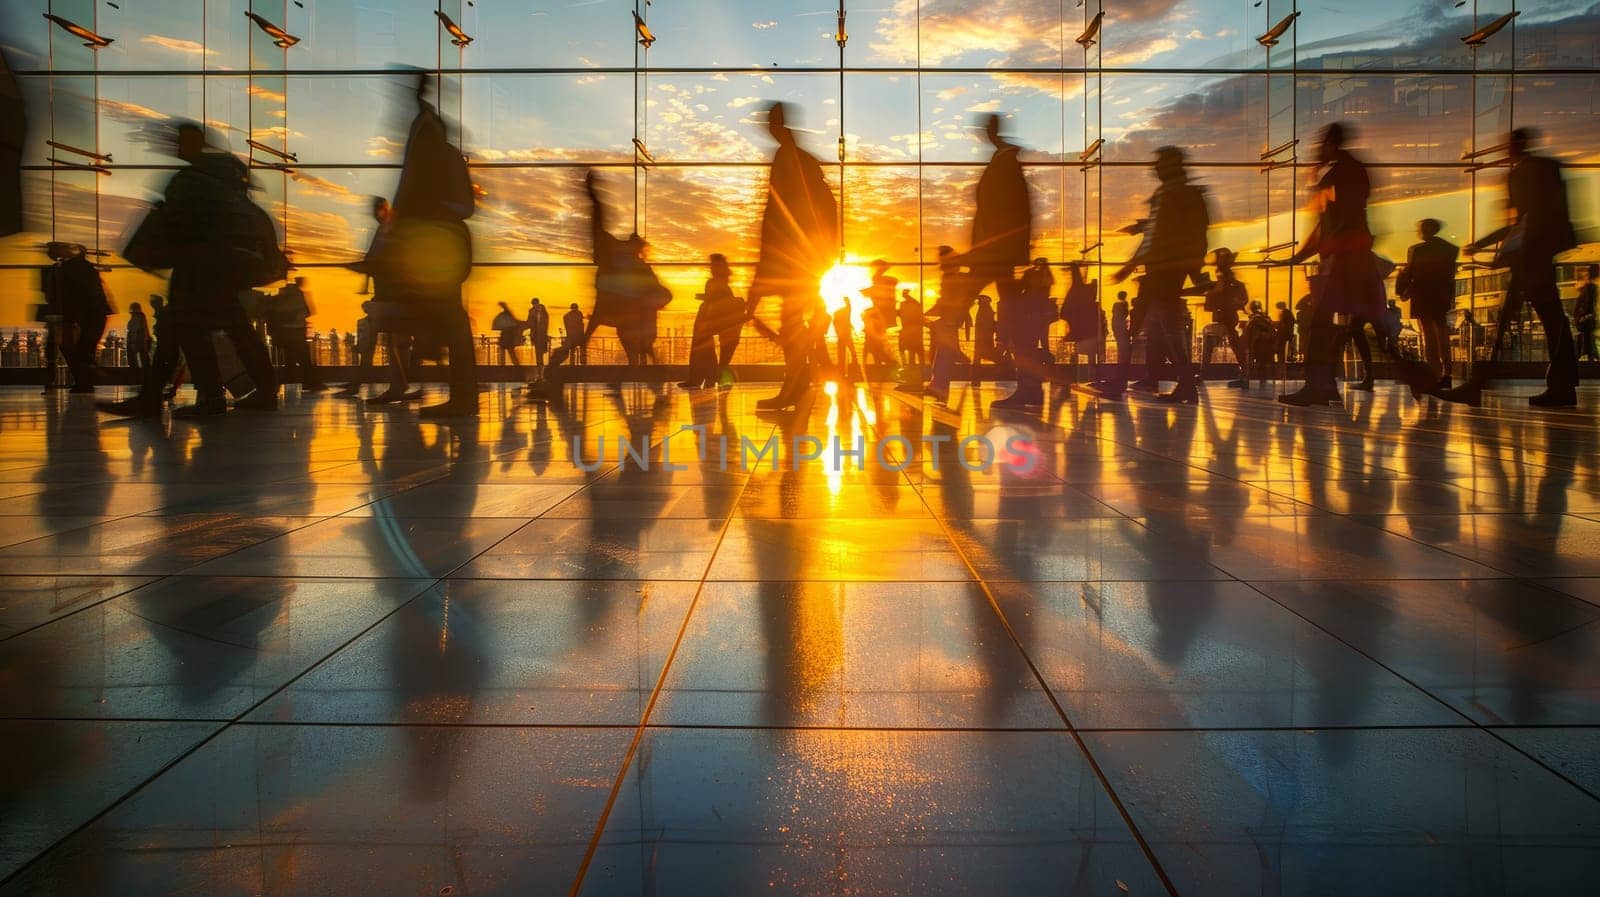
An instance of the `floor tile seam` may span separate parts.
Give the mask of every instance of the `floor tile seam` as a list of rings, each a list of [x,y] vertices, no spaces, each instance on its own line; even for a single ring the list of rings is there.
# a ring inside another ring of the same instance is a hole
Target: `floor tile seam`
[[[748,471],[712,546],[694,592],[685,611],[674,640],[664,659],[654,686],[641,714],[588,843],[569,891],[569,897],[578,897],[585,879],[599,849],[611,816],[643,739],[649,728],[649,722],[707,583],[708,577],[735,519],[733,511],[748,490],[754,478],[754,471]],[[769,429],[769,435],[778,428],[774,423]]]
[[[200,567],[245,550],[269,543],[274,540],[333,518],[322,517],[318,518],[304,518],[307,522],[260,541],[236,547],[216,556],[186,566],[178,570],[162,574],[146,573],[126,573],[106,574],[110,577],[145,578],[149,581],[86,606],[74,609],[66,614],[42,622],[22,631],[0,639],[0,644],[25,633],[61,622],[110,601],[147,588],[152,588],[169,580],[181,577],[185,578],[209,575],[192,573]],[[56,573],[52,574],[7,574],[21,576],[73,576],[82,574]],[[299,577],[259,577],[294,579]]]
[[[1259,595],[1337,641],[1351,651],[1363,657],[1451,713],[1463,719],[1472,728],[1483,732],[1569,785],[1592,800],[1600,804],[1600,794],[1584,786],[1497,733],[1494,729],[1510,727],[1484,725],[1450,702],[1441,697],[1384,661],[1291,606],[1279,600],[1252,582],[1245,582],[1247,586]]]
[[[89,818],[55,840],[0,882],[0,886],[19,876],[47,855],[112,812],[167,772],[214,740],[224,732],[289,688],[299,680],[400,611],[418,600],[441,582],[442,578],[417,578],[408,580],[420,585],[416,592],[309,664],[303,669],[220,725],[215,730],[103,807]],[[141,587],[152,587],[176,575],[169,574]]]
[[[945,520],[937,520],[943,534],[985,597],[1002,628],[1028,667],[1044,696],[1051,704],[1082,757],[1144,855],[1151,868],[1169,895],[1176,897],[1179,892],[1158,858],[1081,734],[1075,729],[1072,721],[1001,608],[992,589]],[[896,395],[896,399],[908,405],[922,406],[921,399]],[[917,495],[932,512],[926,497],[918,490]],[[912,479],[902,470],[901,476],[909,483]],[[868,421],[865,426],[877,430],[876,424]]]
[[[38,622],[12,633],[0,637],[0,644],[41,628],[50,624],[102,605],[130,594],[147,586],[153,585],[168,577],[147,577],[129,576],[133,579],[145,578],[150,581],[129,586],[88,604],[75,608],[63,615]],[[24,578],[35,578],[26,574],[16,574]],[[5,576],[0,576],[0,585],[4,584]]]

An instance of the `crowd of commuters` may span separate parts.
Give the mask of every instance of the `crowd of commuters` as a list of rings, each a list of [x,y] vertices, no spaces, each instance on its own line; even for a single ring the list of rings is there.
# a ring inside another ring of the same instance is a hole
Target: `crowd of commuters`
[[[1292,357],[1303,359],[1303,387],[1277,397],[1290,406],[1336,404],[1347,349],[1361,361],[1351,390],[1374,387],[1374,345],[1413,394],[1475,405],[1505,346],[1508,326],[1498,326],[1486,351],[1469,308],[1451,329],[1461,254],[1494,251],[1493,265],[1508,272],[1502,322],[1518,322],[1524,303],[1538,316],[1549,358],[1545,390],[1529,401],[1539,407],[1575,405],[1578,359],[1596,359],[1596,266],[1587,265],[1570,321],[1557,284],[1555,256],[1577,245],[1559,162],[1533,151],[1531,132],[1516,130],[1508,137],[1506,225],[1460,248],[1441,238],[1442,221],[1424,219],[1401,267],[1375,254],[1367,207],[1372,188],[1367,163],[1352,151],[1346,125],[1324,127],[1306,207],[1316,225],[1290,258],[1272,264],[1307,266],[1309,291],[1294,306],[1251,299],[1231,249],[1209,245],[1210,201],[1176,146],[1156,150],[1148,215],[1126,229],[1142,238],[1132,256],[1109,277],[1113,285],[1134,279],[1106,308],[1084,265],[1067,263],[1060,297],[1051,261],[1033,256],[1033,200],[1019,148],[1002,134],[998,115],[983,121],[991,154],[977,185],[969,248],[938,247],[938,300],[926,308],[882,260],[872,263],[870,283],[853,295],[824,297],[823,276],[841,261],[837,205],[820,161],[796,142],[788,106],[774,103],[766,123],[774,144],[754,277],[744,298],[736,295],[727,258],[714,253],[694,317],[684,388],[727,387],[746,326],[781,350],[785,370],[779,391],[757,404],[766,410],[794,407],[819,376],[892,378],[900,391],[946,400],[958,369],[974,379],[1002,369],[1017,387],[994,408],[1030,409],[1044,404],[1044,383],[1059,376],[1059,362],[1087,359],[1093,376],[1074,388],[1102,400],[1117,400],[1131,387],[1179,404],[1199,401],[1192,299],[1210,319],[1200,326],[1201,363],[1209,366],[1224,347],[1231,356],[1230,388],[1281,377]],[[478,358],[461,291],[473,265],[466,223],[477,201],[465,160],[448,138],[422,77],[395,197],[373,199],[373,239],[356,270],[366,275],[370,294],[354,331],[307,334],[314,311],[304,277],[292,277],[265,214],[251,201],[249,171],[199,124],[178,124],[174,154],[185,163],[123,254],[143,268],[171,270],[168,293],[130,306],[126,328],[111,337],[140,381],[138,394],[100,407],[127,417],[157,415],[186,368],[198,398],[174,414],[202,418],[236,407],[275,409],[280,380],[324,390],[323,363],[355,368],[337,396],[359,399],[383,347],[390,385],[365,401],[382,404],[418,397],[409,385],[419,360],[448,360],[450,398],[425,416],[472,416],[478,409]],[[594,172],[585,181],[591,212],[596,301],[588,315],[572,302],[557,321],[539,297],[520,310],[502,301],[491,323],[497,360],[526,380],[533,401],[558,401],[572,365],[585,363],[597,329],[613,328],[629,369],[659,363],[657,318],[672,297],[647,260],[647,245],[637,234],[614,236]],[[73,392],[93,392],[110,305],[96,267],[80,246],[51,242],[42,279],[44,336],[14,334],[0,348],[5,359],[65,360]],[[1395,269],[1394,292],[1408,302],[1418,350],[1402,347],[1402,312],[1386,287]],[[1451,379],[1452,339],[1469,348],[1470,371],[1459,385]],[[778,298],[776,328],[761,313],[764,301]],[[272,294],[254,288],[282,281]]]

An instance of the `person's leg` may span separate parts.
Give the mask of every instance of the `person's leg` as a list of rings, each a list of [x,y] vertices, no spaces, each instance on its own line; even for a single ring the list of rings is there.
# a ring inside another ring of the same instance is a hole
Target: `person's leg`
[[[737,327],[730,327],[723,331],[720,339],[719,352],[719,375],[730,371],[736,351],[742,337],[742,324]]]
[[[1437,380],[1441,383],[1445,382],[1449,376],[1448,348],[1449,344],[1446,324],[1443,318],[1431,316],[1419,321],[1420,329],[1426,362]]]
[[[45,330],[43,348],[43,384],[47,390],[57,387],[56,378],[56,370],[58,357],[62,352],[62,325],[57,323],[48,323]]]
[[[1308,308],[1300,323],[1300,348],[1304,355],[1304,386],[1299,390],[1278,397],[1284,404],[1300,405],[1338,404],[1340,400],[1335,381],[1336,363],[1348,336],[1344,328],[1336,323],[1327,303],[1319,302]]]
[[[73,380],[72,391],[79,392],[92,391],[94,383],[94,370],[95,352],[104,329],[105,318],[101,317],[83,322],[73,332],[70,347],[71,351],[66,355]]]
[[[1248,372],[1251,361],[1250,354],[1242,337],[1238,330],[1237,325],[1232,325],[1224,332],[1228,344],[1235,357],[1239,373],[1237,378],[1229,383],[1230,386],[1243,387],[1248,386]]]
[[[1181,300],[1175,294],[1182,281],[1181,274],[1169,291],[1175,295],[1163,295],[1161,299],[1153,302],[1150,313],[1151,321],[1147,328],[1151,344],[1160,346],[1162,352],[1171,366],[1176,385],[1171,393],[1163,394],[1162,398],[1172,401],[1193,401],[1197,396],[1194,378],[1194,371],[1185,337],[1184,311]]]
[[[224,387],[221,381],[220,366],[213,339],[212,328],[207,324],[184,322],[175,325],[174,330],[182,348],[183,353],[196,394],[196,402],[193,408],[202,409],[209,413],[226,409]]]
[[[1371,347],[1367,335],[1368,321],[1362,318],[1355,318],[1351,322],[1349,330],[1349,341],[1354,347],[1360,361],[1362,375],[1360,382],[1351,387],[1370,391],[1373,387],[1374,376],[1373,372]]]
[[[1522,291],[1538,317],[1544,332],[1549,362],[1546,372],[1546,398],[1560,404],[1571,404],[1578,381],[1576,353],[1569,320],[1559,294],[1553,262],[1545,264],[1529,264],[1523,272],[1513,272],[1513,278],[1522,277]]]
[[[237,309],[224,330],[234,347],[242,367],[255,385],[254,391],[243,399],[235,402],[237,406],[269,409],[276,408],[279,382],[267,348],[241,308]]]
[[[458,292],[452,299],[443,299],[438,325],[443,327],[446,334],[449,354],[449,399],[444,403],[422,409],[423,414],[430,417],[449,416],[469,416],[478,414],[478,375],[474,341],[469,322]]]

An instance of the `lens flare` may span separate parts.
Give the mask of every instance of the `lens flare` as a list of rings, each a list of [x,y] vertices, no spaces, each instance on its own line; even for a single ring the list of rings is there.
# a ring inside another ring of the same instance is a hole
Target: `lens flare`
[[[864,266],[840,263],[834,266],[821,279],[820,291],[827,312],[831,315],[844,305],[846,299],[850,299],[852,323],[859,332],[862,325],[862,314],[867,304],[859,294],[873,284],[870,270]]]

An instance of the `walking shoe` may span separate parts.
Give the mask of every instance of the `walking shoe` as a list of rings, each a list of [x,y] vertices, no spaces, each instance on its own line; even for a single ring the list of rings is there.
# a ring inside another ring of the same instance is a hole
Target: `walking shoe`
[[[1575,389],[1569,388],[1565,389],[1549,389],[1528,399],[1529,405],[1533,407],[1558,408],[1565,407],[1574,407],[1578,404]]]
[[[1470,381],[1454,388],[1441,390],[1435,393],[1437,397],[1443,400],[1475,407],[1481,405],[1481,386]]]

